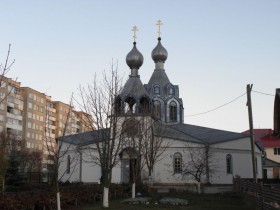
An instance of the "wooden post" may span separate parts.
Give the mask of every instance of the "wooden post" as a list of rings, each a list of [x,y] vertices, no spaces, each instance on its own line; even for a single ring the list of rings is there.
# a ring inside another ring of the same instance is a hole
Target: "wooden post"
[[[253,85],[247,84],[247,100],[248,112],[249,120],[250,134],[251,150],[252,158],[253,174],[253,178],[255,183],[257,183],[256,170],[255,152],[254,136],[253,125],[252,107],[251,98],[251,92]]]

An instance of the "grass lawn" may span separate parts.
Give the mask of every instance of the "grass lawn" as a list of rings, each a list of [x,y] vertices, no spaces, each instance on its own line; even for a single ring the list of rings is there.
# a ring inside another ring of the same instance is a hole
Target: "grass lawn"
[[[173,193],[171,194],[157,194],[150,196],[156,199],[163,197],[167,197],[182,198],[187,199],[189,203],[187,206],[166,206],[158,204],[157,205],[153,204],[145,205],[141,204],[135,205],[124,204],[120,204],[120,200],[114,200],[110,201],[110,207],[107,209],[120,210],[140,210],[151,209],[158,210],[162,209],[169,210],[177,209],[200,210],[204,209],[211,210],[254,210],[255,206],[251,203],[248,203],[243,200],[243,198],[234,193],[214,194],[204,194],[200,195],[189,193]],[[101,202],[91,206],[78,207],[77,209],[84,210],[99,210],[103,209]]]

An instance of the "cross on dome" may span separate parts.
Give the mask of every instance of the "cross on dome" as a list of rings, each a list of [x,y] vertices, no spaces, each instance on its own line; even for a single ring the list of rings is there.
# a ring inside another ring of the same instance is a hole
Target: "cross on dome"
[[[158,20],[156,24],[158,27],[158,37],[160,37],[161,33],[160,29],[161,25],[163,25],[162,21],[160,20]]]
[[[136,25],[134,25],[133,29],[132,27],[133,34],[134,42],[136,42],[136,37],[137,39],[136,34],[136,33],[138,30]]]

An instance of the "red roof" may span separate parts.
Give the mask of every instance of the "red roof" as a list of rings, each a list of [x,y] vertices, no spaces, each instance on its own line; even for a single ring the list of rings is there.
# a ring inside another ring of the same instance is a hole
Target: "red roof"
[[[270,148],[280,148],[280,137],[278,136],[273,135],[273,130],[271,129],[254,129],[254,139],[255,141],[260,140],[265,148],[269,147]],[[251,132],[248,130],[242,133],[248,134]]]

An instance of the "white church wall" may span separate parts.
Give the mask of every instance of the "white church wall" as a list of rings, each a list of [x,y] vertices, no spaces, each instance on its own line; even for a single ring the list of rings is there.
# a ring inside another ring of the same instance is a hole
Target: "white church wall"
[[[65,155],[60,155],[59,164],[58,177],[59,181],[65,182],[67,181],[71,182],[75,182],[79,181],[79,163],[80,157],[78,153],[76,151],[75,147],[77,146],[66,143],[63,143],[62,145],[61,143],[60,154],[64,154]],[[68,155],[70,158],[70,169],[68,172]]]
[[[101,169],[99,165],[92,159],[98,155],[98,154],[96,150],[94,150],[86,148],[82,152],[83,157],[82,166],[82,179],[81,181],[85,183],[98,183],[100,182],[101,174]]]
[[[210,182],[213,184],[232,184],[233,178],[234,175],[238,175],[244,178],[253,178],[252,168],[251,155],[249,139],[241,139],[229,142],[225,142],[217,145],[210,146],[213,152],[210,151],[210,155],[213,163],[210,175]],[[184,159],[188,158],[188,147],[200,147],[202,146],[197,144],[191,143],[187,143],[180,141],[174,141],[171,146],[173,148],[169,148],[163,153],[164,158],[156,164],[154,171],[154,182],[164,184],[169,184],[173,183],[175,184],[192,183],[196,182],[190,177],[185,176],[181,173],[174,173],[173,155],[178,152],[182,155],[183,165],[184,163]],[[258,178],[262,178],[262,171],[261,154],[259,150],[256,153],[258,174],[257,174]],[[232,173],[227,175],[226,166],[226,155],[231,153],[232,159]],[[206,181],[206,177],[203,177],[203,180]]]

